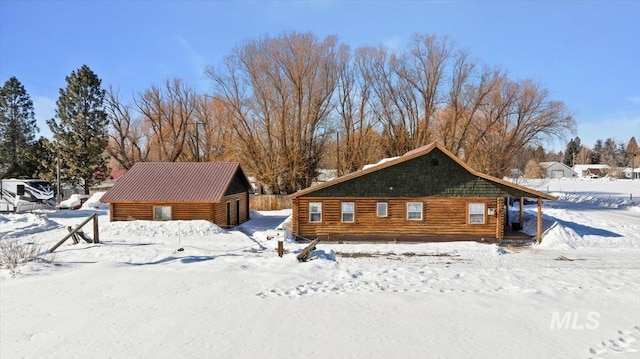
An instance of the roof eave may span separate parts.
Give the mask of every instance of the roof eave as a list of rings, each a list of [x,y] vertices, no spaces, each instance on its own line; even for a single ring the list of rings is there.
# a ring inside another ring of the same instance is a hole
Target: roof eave
[[[557,200],[557,198],[551,195],[537,191],[481,173],[475,170],[468,165],[443,146],[435,142],[425,146],[421,151],[412,150],[416,153],[410,152],[396,159],[358,171],[345,175],[330,181],[314,185],[287,196],[288,199],[293,199],[358,177],[416,158],[427,154],[436,148],[440,149],[443,153],[453,160],[473,175],[477,176],[486,180],[501,184],[529,194],[533,197],[537,197],[550,200]]]

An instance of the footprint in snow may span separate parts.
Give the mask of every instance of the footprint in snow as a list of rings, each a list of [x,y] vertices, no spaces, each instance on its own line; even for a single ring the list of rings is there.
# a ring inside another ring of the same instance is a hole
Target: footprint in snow
[[[589,353],[598,355],[609,354],[615,355],[613,357],[618,357],[618,355],[623,354],[637,353],[640,349],[640,345],[638,345],[640,338],[640,327],[636,326],[630,331],[624,330],[620,330],[616,333],[619,335],[617,339],[609,339],[601,342],[601,344],[595,347],[589,348]],[[602,356],[603,358],[609,356]]]

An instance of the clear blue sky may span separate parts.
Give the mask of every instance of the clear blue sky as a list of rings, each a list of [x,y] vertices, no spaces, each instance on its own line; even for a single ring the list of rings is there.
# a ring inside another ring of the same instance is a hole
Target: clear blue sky
[[[633,136],[640,141],[640,1],[293,1],[66,1],[0,0],[0,80],[2,84],[12,76],[17,76],[33,99],[41,135],[51,136],[44,120],[53,117],[59,89],[66,86],[65,77],[85,63],[103,80],[103,86],[114,85],[126,96],[141,92],[170,78],[181,78],[201,91],[209,89],[211,84],[203,75],[203,67],[217,64],[244,40],[279,34],[285,31],[311,32],[320,38],[335,34],[340,41],[353,47],[386,45],[403,49],[414,33],[448,35],[458,48],[465,49],[488,65],[497,65],[507,70],[513,79],[532,78],[548,88],[553,99],[563,101],[574,113],[579,126],[577,134],[585,145],[592,146],[596,139],[612,138],[625,143]],[[547,144],[559,151],[566,147],[564,143]]]

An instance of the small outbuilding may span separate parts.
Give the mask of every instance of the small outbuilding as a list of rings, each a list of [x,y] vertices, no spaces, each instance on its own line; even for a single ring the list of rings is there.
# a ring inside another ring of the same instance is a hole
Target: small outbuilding
[[[135,164],[100,200],[110,205],[110,221],[143,220],[208,220],[223,228],[231,227],[249,220],[249,196],[253,191],[250,183],[238,163],[222,162],[141,162]]]
[[[537,234],[541,239],[542,199],[555,200],[553,196],[475,171],[445,148],[435,142],[409,152],[402,156],[391,159],[324,183],[318,184],[290,195],[292,202],[292,234],[299,238],[339,241],[426,241],[471,240],[481,241],[502,239],[506,229],[505,198],[509,197],[538,199]]]
[[[561,178],[574,178],[578,176],[576,172],[570,167],[561,162],[555,161],[551,162],[540,162],[539,164],[542,169],[545,170],[547,178],[552,178],[556,179]]]
[[[577,164],[573,166],[573,170],[577,173],[579,177],[584,178],[599,178],[604,176],[610,171],[610,166],[606,164]]]

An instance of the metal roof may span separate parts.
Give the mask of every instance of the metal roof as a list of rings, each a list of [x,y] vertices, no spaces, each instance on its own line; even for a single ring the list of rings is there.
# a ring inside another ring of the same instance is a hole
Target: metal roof
[[[238,163],[232,162],[138,162],[123,176],[115,184],[100,200],[105,203],[118,202],[196,202],[204,203],[219,202],[224,195],[237,172],[244,181],[248,182]]]

